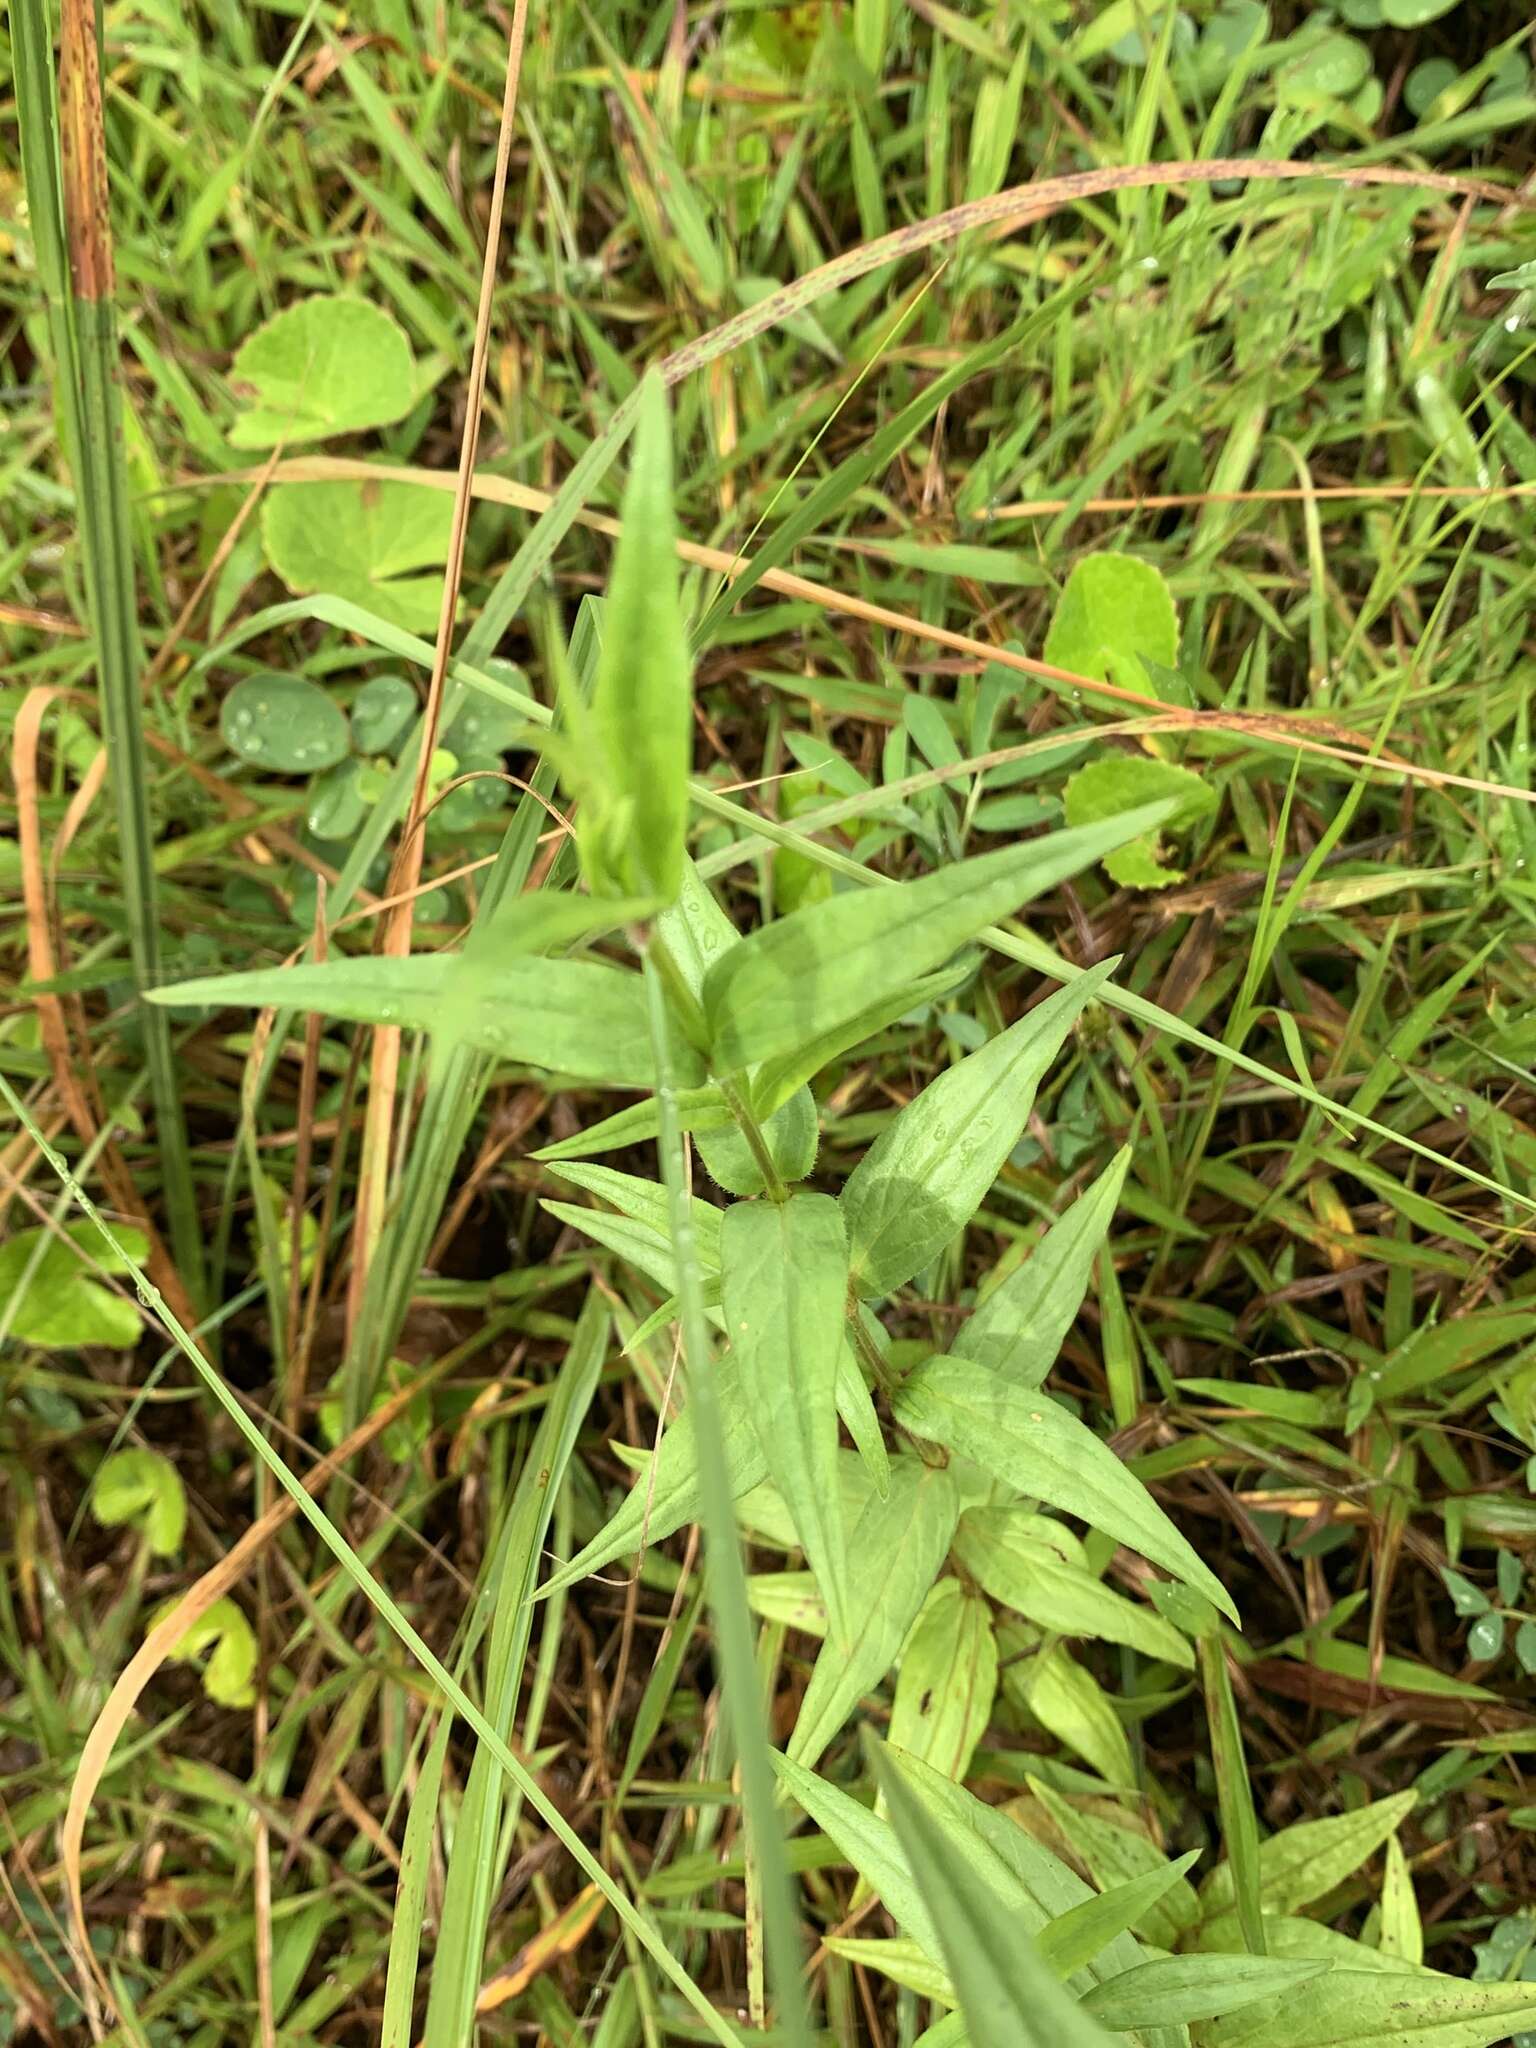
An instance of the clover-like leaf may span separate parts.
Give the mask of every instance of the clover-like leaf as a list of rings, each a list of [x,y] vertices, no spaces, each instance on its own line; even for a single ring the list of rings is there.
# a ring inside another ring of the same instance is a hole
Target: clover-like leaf
[[[138,1525],[152,1554],[169,1557],[179,1549],[184,1536],[187,1510],[184,1487],[174,1465],[163,1455],[147,1448],[129,1448],[109,1455],[98,1468],[91,1494],[91,1513],[103,1526],[116,1527],[132,1522]]]
[[[1073,827],[1109,821],[1152,802],[1169,801],[1176,806],[1165,823],[1172,830],[1215,808],[1217,795],[1203,779],[1189,771],[1148,757],[1112,753],[1092,762],[1072,776],[1065,787],[1066,817]],[[1159,888],[1184,880],[1184,871],[1161,863],[1157,835],[1148,835],[1126,843],[1106,855],[1102,864],[1112,879],[1125,888]]]
[[[1367,45],[1342,32],[1329,32],[1306,44],[1293,61],[1276,74],[1280,97],[1293,103],[1314,104],[1322,100],[1347,97],[1361,86],[1371,71],[1371,57]]]
[[[416,692],[404,676],[387,674],[372,678],[361,687],[353,701],[350,716],[353,743],[362,754],[375,755],[393,751],[406,732],[419,707]]]
[[[149,1248],[143,1232],[119,1225],[116,1234],[128,1257],[119,1259],[90,1223],[69,1226],[63,1236],[40,1227],[16,1233],[0,1249],[0,1301],[8,1310],[11,1337],[46,1348],[67,1349],[93,1344],[128,1350],[137,1343],[141,1326],[137,1306],[101,1284],[77,1246],[89,1252],[97,1267],[110,1275],[129,1271],[129,1261],[141,1261]]]
[[[270,670],[241,679],[224,699],[220,713],[220,733],[226,745],[245,762],[282,774],[319,772],[345,759],[349,745],[348,724],[342,712],[322,688],[304,678]]]
[[[392,317],[369,302],[356,297],[315,296],[285,308],[252,334],[237,352],[230,372],[239,392],[252,402],[230,430],[230,444],[243,449],[315,441],[399,421],[410,408],[419,391],[416,366],[408,338]]]
[[[359,481],[285,484],[271,491],[262,517],[267,558],[275,572],[296,594],[328,593],[348,600],[409,631],[429,632],[437,625],[442,577],[409,573],[443,564],[449,551],[453,505],[449,495],[426,486],[372,478]]]

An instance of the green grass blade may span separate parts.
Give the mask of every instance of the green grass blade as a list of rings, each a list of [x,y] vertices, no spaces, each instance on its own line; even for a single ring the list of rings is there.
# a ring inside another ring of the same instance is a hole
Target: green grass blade
[[[588,1879],[600,1889],[628,1929],[704,2023],[707,2035],[727,2048],[739,2048],[738,2038],[672,1953],[663,1936],[610,1875],[407,1618],[385,1588],[267,1440],[215,1367],[208,1361],[47,1138],[4,1075],[0,1073],[0,1094],[87,1218],[94,1224],[108,1247],[133,1275],[142,1300],[156,1315],[253,1454],[274,1477],[348,1577],[400,1642],[410,1651]]]
[[[511,1732],[535,1614],[531,1599],[552,1511],[607,1349],[609,1321],[602,1295],[594,1288],[587,1296],[550,1402],[526,1460],[488,1578],[495,1600],[483,1693],[486,1716],[499,1731]],[[492,1903],[502,1875],[497,1843],[519,1804],[515,1788],[505,1786],[493,1751],[478,1745],[455,1826],[444,1894],[440,1938],[434,1958],[424,2048],[454,2048],[470,2037]]]

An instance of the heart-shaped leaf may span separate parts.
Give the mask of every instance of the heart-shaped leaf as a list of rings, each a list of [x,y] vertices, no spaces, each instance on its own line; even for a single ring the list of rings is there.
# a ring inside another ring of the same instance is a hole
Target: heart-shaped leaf
[[[242,448],[262,448],[284,443],[310,442],[395,422],[409,410],[417,395],[416,367],[408,338],[389,314],[360,298],[323,296],[306,299],[281,311],[249,337],[235,356],[231,373],[238,390],[252,402],[230,430],[230,444]]]
[[[217,1601],[191,1625],[169,1654],[172,1662],[198,1661],[207,1651],[212,1653],[202,1671],[204,1693],[216,1704],[237,1707],[252,1705],[255,1696],[253,1682],[257,1659],[257,1642],[249,1621],[235,1601],[227,1597]],[[177,1602],[173,1599],[151,1612],[147,1634],[173,1611]]]
[[[139,1526],[151,1552],[158,1556],[170,1556],[179,1549],[184,1535],[187,1509],[184,1488],[174,1465],[162,1455],[147,1448],[130,1448],[109,1455],[97,1469],[91,1496],[91,1512],[102,1526],[117,1527],[132,1522]]]
[[[368,480],[281,485],[270,493],[262,519],[267,558],[275,572],[296,594],[326,593],[344,598],[407,630],[424,633],[436,628],[441,594],[441,577],[409,573],[445,562],[451,535],[452,501],[448,494],[415,484]]]
[[[84,1247],[101,1270],[110,1274],[129,1271],[128,1261],[117,1256],[89,1223],[70,1226],[62,1237],[41,1227],[17,1233],[0,1248],[0,1302],[7,1305],[11,1338],[47,1348],[71,1349],[93,1344],[128,1350],[138,1342],[141,1324],[137,1306],[102,1285],[75,1246]],[[148,1249],[144,1233],[121,1224],[115,1233],[131,1260],[142,1261]]]

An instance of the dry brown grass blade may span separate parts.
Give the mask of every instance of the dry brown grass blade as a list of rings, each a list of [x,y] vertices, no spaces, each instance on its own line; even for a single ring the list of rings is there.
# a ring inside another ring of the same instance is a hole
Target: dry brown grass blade
[[[39,802],[38,755],[45,715],[68,692],[40,685],[29,689],[17,712],[13,728],[11,757],[26,921],[29,977],[37,984],[54,980],[59,965],[54,945],[50,874],[43,857]],[[68,1013],[62,997],[39,988],[33,995],[41,1037],[60,1102],[81,1143],[89,1149],[96,1141],[106,1121],[105,1109],[94,1086],[94,1069],[88,1045],[82,1043],[80,1059],[74,1058]],[[175,1266],[135,1188],[130,1171],[114,1139],[108,1138],[101,1152],[101,1172],[114,1207],[144,1232],[147,1240],[146,1262],[150,1274],[180,1319],[195,1328],[198,1318]]]
[[[197,1580],[174,1609],[147,1636],[119,1676],[83,1744],[61,1830],[61,1855],[74,1927],[83,1953],[90,1958],[99,1991],[113,2010],[112,1993],[90,1944],[83,1894],[82,1857],[85,1821],[115,1745],[147,1685],[189,1628],[240,1581],[270,1539],[297,1513],[297,1502],[285,1493],[238,1539],[229,1552]],[[395,1421],[454,1360],[450,1352],[381,1405],[316,1464],[303,1483],[308,1494],[316,1497],[355,1455]]]
[[[489,350],[490,325],[527,14],[527,0],[516,0],[509,30],[503,97],[458,471],[450,543],[415,781],[387,894],[405,899],[386,915],[379,948],[385,957],[403,958],[409,953],[416,892],[421,876],[431,763],[436,744],[450,659],[473,490]],[[401,1043],[399,1027],[383,1026],[375,1029],[360,1169],[347,1304],[348,1329],[352,1330],[361,1306],[370,1261],[383,1223]]]
[[[588,1886],[563,1908],[553,1921],[525,1944],[513,1961],[481,1986],[474,2005],[477,2015],[491,2011],[524,1992],[537,1976],[580,1947],[608,1903],[595,1886]]]
[[[1137,726],[1145,732],[1200,729],[1245,735],[1432,787],[1458,788],[1527,803],[1536,802],[1536,791],[1412,763],[1390,752],[1372,753],[1370,737],[1332,721],[1302,714],[1219,712],[1175,708],[1156,698],[1079,674],[846,593],[788,571],[770,570],[760,578],[763,587],[846,616],[1091,696],[1137,707],[1150,715]],[[455,488],[452,480],[435,471],[399,465],[366,464],[349,458],[295,457],[280,468],[277,481],[323,481],[366,476],[419,484],[441,490]],[[550,494],[501,478],[481,474],[473,482],[476,497],[536,513],[553,503]],[[679,538],[679,557],[733,580],[750,565],[727,551]],[[617,538],[619,523],[603,514],[586,512],[580,520],[592,530]],[[893,699],[891,719],[899,718],[899,700]]]

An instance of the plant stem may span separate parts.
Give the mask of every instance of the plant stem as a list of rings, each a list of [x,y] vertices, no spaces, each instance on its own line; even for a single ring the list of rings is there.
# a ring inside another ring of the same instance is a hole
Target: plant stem
[[[795,1905],[778,1813],[767,1738],[758,1701],[758,1680],[745,1573],[728,1477],[724,1436],[695,1240],[672,1066],[669,1022],[661,970],[648,949],[644,965],[660,1124],[659,1156],[669,1201],[685,1370],[697,1446],[705,1544],[705,1574],[721,1668],[726,1712],[737,1750],[746,1821],[759,1862],[767,1961],[778,2001],[781,2036],[787,2048],[808,2048]]]
[[[712,1077],[741,1132],[762,1177],[766,1196],[777,1204],[787,1200],[789,1192],[775,1161],[763,1127],[753,1110],[745,1090],[735,1077]],[[708,1051],[708,1033],[701,1005],[664,940],[653,931],[641,942],[648,957],[652,959],[687,1036],[701,1051]]]
[[[14,15],[26,61],[17,71],[32,141],[25,151],[29,200],[39,231],[55,348],[54,403],[62,446],[72,459],[84,574],[95,644],[102,721],[119,840],[123,899],[135,981],[141,993],[162,979],[153,833],[149,806],[129,499],[124,461],[107,176],[96,17],[92,0],[62,0],[56,155],[48,100],[52,96],[47,18],[41,0],[18,0]],[[204,1291],[202,1241],[168,1013],[142,1002],[138,1013],[154,1107],[163,1192],[175,1265],[191,1300],[201,1302]],[[60,232],[70,281],[66,311],[58,258]]]

